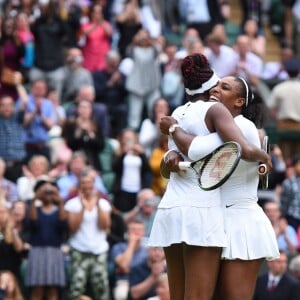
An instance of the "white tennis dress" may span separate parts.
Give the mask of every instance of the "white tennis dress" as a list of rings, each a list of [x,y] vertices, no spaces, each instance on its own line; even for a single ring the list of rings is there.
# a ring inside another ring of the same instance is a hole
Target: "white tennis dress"
[[[257,192],[259,177],[257,171],[259,165],[255,162],[241,160],[237,168],[228,180],[220,187],[222,203],[224,208],[225,225],[227,240],[227,247],[223,248],[222,258],[227,259],[238,259],[249,260],[261,258],[265,258],[269,260],[279,257],[279,252],[277,243],[275,233],[270,221],[258,204]],[[257,129],[251,121],[240,115],[234,118],[237,125],[238,125],[246,139],[253,144],[260,147],[260,142]]]
[[[149,245],[153,246],[164,247],[183,242],[190,245],[223,247],[226,246],[226,239],[224,225],[224,221],[219,188],[212,191],[204,191],[199,188],[195,173],[191,170],[177,173],[171,172],[170,179],[167,186],[166,191],[159,205],[153,224],[149,240]],[[201,136],[210,134],[204,121],[207,110],[216,102],[210,102],[199,101],[195,102],[190,102],[178,108],[173,112],[172,116],[177,119],[178,123],[186,132]],[[170,139],[169,146],[170,149],[174,149],[174,144]],[[212,146],[213,150],[217,146]],[[189,160],[184,155],[185,160]]]

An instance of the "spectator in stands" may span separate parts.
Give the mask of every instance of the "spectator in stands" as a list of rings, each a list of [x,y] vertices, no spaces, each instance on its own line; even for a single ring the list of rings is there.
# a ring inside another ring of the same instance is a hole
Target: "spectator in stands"
[[[153,111],[150,117],[143,120],[140,128],[138,138],[139,136],[139,142],[144,149],[147,157],[149,158],[154,148],[158,146],[160,135],[159,124],[161,117],[169,115],[170,111],[169,105],[166,99],[162,98],[158,98],[153,105]]]
[[[288,268],[292,276],[300,282],[300,254],[298,254],[295,256],[290,260]]]
[[[138,220],[142,222],[144,224],[145,228],[145,236],[144,234],[145,241],[150,235],[150,234],[154,217],[156,212],[156,208],[160,200],[160,197],[156,196],[156,195],[153,190],[149,188],[145,188],[140,190],[137,195],[137,205],[130,211],[123,216],[126,223],[129,224],[133,219]]]
[[[69,294],[70,300],[78,300],[80,296],[85,294],[85,288],[87,283],[89,283],[93,292],[93,299],[105,300],[109,299],[109,286],[108,277],[107,254],[109,249],[109,245],[106,239],[108,231],[111,225],[111,221],[110,217],[111,207],[108,201],[103,198],[99,194],[94,192],[94,174],[93,169],[82,169],[79,180],[79,196],[71,199],[65,204],[65,208],[68,213],[68,220],[71,233],[69,243],[71,248],[70,259],[71,257],[70,274],[70,283]]]
[[[147,117],[151,116],[153,109],[153,105],[155,100],[160,97],[160,83],[161,73],[157,59],[158,51],[155,45],[155,41],[151,38],[149,34],[145,29],[141,29],[134,37],[130,48],[129,55],[133,60],[134,64],[131,73],[127,76],[126,87],[129,93],[128,98],[129,111],[128,112],[128,126],[134,130],[138,130],[143,119],[143,108],[146,107],[147,113]]]
[[[266,214],[270,220],[275,232],[279,249],[286,252],[288,254],[294,254],[298,251],[298,246],[297,234],[294,228],[287,223],[287,221],[282,214],[278,203],[271,201],[267,201],[264,205],[263,209]]]
[[[72,155],[69,163],[68,172],[66,175],[60,177],[57,182],[59,188],[60,194],[65,201],[70,199],[78,195],[79,190],[78,189],[78,182],[80,173],[87,165],[87,158],[83,151],[75,151]],[[107,194],[107,191],[103,183],[101,176],[95,172],[95,183],[94,187],[95,191],[105,194]]]
[[[122,129],[127,128],[127,115],[128,111],[127,98],[127,92],[125,88],[125,75],[120,72],[119,67],[121,58],[118,52],[114,50],[110,50],[106,55],[106,65],[103,70],[95,71],[93,74],[93,79],[96,95],[96,102],[104,103],[107,107],[110,118],[110,125],[111,131],[110,136],[115,139]]]
[[[119,34],[118,49],[122,58],[127,57],[127,51],[128,47],[131,43],[135,35],[142,27],[139,2],[138,0],[128,0],[130,1],[125,1],[123,9],[120,13],[117,14],[115,18],[116,28]]]
[[[280,197],[280,202],[282,207],[282,211],[286,218],[289,225],[290,225],[297,231],[300,227],[300,155],[296,154],[292,159],[292,164],[294,171],[294,176],[287,178],[283,181],[282,186]]]
[[[256,19],[250,18],[251,19],[247,19],[243,27],[243,30],[244,34],[248,36],[250,40],[251,51],[263,59],[265,59],[266,49],[266,38],[263,33],[264,32],[261,32],[259,27],[258,22]]]
[[[172,300],[170,299],[170,295],[169,286],[168,277],[167,273],[163,272],[158,276],[156,284],[156,294],[158,295],[147,299],[148,300]]]
[[[24,143],[22,139],[22,126],[24,118],[25,107],[27,106],[27,99],[22,99],[17,109],[16,109],[14,101],[12,97],[8,96],[0,97],[0,156],[5,160],[6,164],[6,172],[5,177],[15,182],[22,174],[22,163],[25,158],[26,154]]]
[[[29,215],[29,229],[31,234],[29,254],[25,277],[25,285],[31,289],[31,299],[35,299],[40,300],[44,299],[59,300],[59,292],[58,287],[64,287],[66,282],[65,274],[64,259],[61,247],[67,232],[67,216],[64,207],[64,202],[60,195],[57,187],[55,183],[49,179],[45,178],[40,180],[35,184],[34,189],[35,195],[31,201]]]
[[[113,190],[113,196],[114,200],[113,203],[115,209],[120,213],[128,212],[135,207],[137,200],[137,195],[140,190],[151,186],[152,178],[151,170],[143,148],[139,143],[137,133],[130,129],[124,129],[118,137],[120,144],[120,152],[113,163],[113,170],[116,175]]]
[[[15,275],[11,272],[7,270],[4,270],[0,272],[0,300],[24,300],[18,280]]]
[[[284,158],[287,159],[292,157],[293,153],[300,153],[300,145],[299,140],[297,137],[300,132],[300,109],[298,100],[300,95],[300,87],[298,78],[300,66],[300,60],[297,58],[292,58],[284,62],[285,69],[290,77],[289,79],[279,83],[272,89],[271,93],[266,102],[271,112],[272,117],[276,123],[278,133],[282,133],[279,139],[278,143],[282,150]],[[297,138],[290,137],[290,133],[294,133]]]
[[[49,87],[55,88],[60,96],[64,77],[63,64],[64,64],[63,43],[66,36],[66,25],[57,12],[55,1],[49,0],[40,2],[40,8],[41,14],[32,25],[31,29],[35,39],[35,57],[34,66],[31,68],[29,76],[32,83],[38,79],[43,78]]]
[[[236,65],[237,55],[235,51],[231,47],[224,44],[222,37],[214,33],[212,33],[207,35],[206,41],[207,47],[204,52],[209,62],[211,67],[217,74],[220,78],[226,76],[231,75],[234,70]]]
[[[26,161],[28,161],[33,155],[38,154],[44,155],[50,162],[50,152],[49,148],[47,144],[48,140],[48,132],[53,126],[55,122],[55,117],[56,117],[54,105],[49,99],[45,98],[47,90],[47,85],[44,79],[39,79],[31,83],[29,95],[20,95],[21,99],[19,99],[17,104],[18,106],[26,101],[28,101],[26,108],[25,113],[23,124],[24,129],[23,129],[25,148],[26,146]],[[21,98],[27,98],[27,100]]]
[[[49,162],[47,158],[45,156],[41,155],[35,155],[31,157],[32,158],[28,161],[27,165],[23,165],[23,176],[19,177],[17,181],[18,195],[20,200],[27,201],[32,199],[34,195],[34,191],[33,190],[34,186],[39,179],[48,175],[49,169]]]
[[[20,269],[22,260],[21,253],[23,248],[23,244],[18,232],[14,227],[13,220],[10,214],[10,210],[9,209],[4,201],[0,201],[0,230],[1,234],[0,253],[0,271],[5,270],[10,270],[20,281]]]
[[[202,40],[205,40],[206,36],[212,31],[213,27],[217,24],[223,24],[224,20],[221,11],[219,1],[215,0],[206,1],[202,1],[200,6],[199,3],[192,0],[179,0],[179,11],[182,19],[184,23],[186,23],[187,27],[191,27],[197,29],[198,33]]]
[[[167,183],[167,179],[166,179],[161,175],[160,170],[160,165],[164,155],[168,150],[168,136],[166,135],[161,134],[159,139],[158,146],[154,148],[150,156],[149,160],[149,164],[153,175],[153,179],[151,187],[155,193],[155,194],[162,197],[166,189]]]
[[[130,296],[134,299],[142,299],[156,295],[156,284],[159,276],[166,271],[166,263],[164,253],[162,248],[152,247],[148,247],[148,256],[146,261],[140,261],[140,263],[132,267],[129,279],[130,291]]]
[[[260,275],[257,280],[253,300],[270,300],[274,299],[295,300],[299,298],[300,286],[299,282],[287,273],[287,263],[288,259],[285,252],[281,251],[278,259],[272,261],[268,261],[268,272]]]
[[[90,165],[92,165],[97,171],[101,171],[101,167],[99,158],[99,154],[104,146],[104,138],[102,130],[99,126],[97,122],[93,119],[92,112],[92,103],[87,100],[83,100],[78,103],[77,109],[76,118],[69,119],[64,123],[62,135],[65,140],[68,147],[73,151],[83,151],[88,159]]]
[[[18,37],[22,43],[24,47],[24,56],[21,63],[22,63],[22,73],[26,82],[28,81],[29,72],[33,65],[35,55],[34,36],[30,28],[30,23],[29,16],[24,12],[20,12],[17,16],[16,22],[17,26],[16,28]]]
[[[4,19],[1,25],[0,49],[0,69],[1,73],[0,82],[1,83],[0,90],[0,96],[7,95],[11,96],[15,101],[18,96],[14,80],[11,73],[17,71],[21,71],[21,66],[22,60],[24,56],[24,47],[21,41],[17,35],[15,18],[9,17]]]
[[[12,206],[13,202],[14,202],[18,200],[18,196],[17,187],[15,183],[5,178],[4,173],[5,175],[5,170],[6,166],[5,162],[0,156],[0,201],[4,201],[8,204],[6,205]]]
[[[95,100],[96,95],[95,93],[95,89],[93,85],[84,85],[80,87],[76,96],[75,101],[71,102],[71,104],[67,107],[66,112],[68,118],[72,116],[76,116],[76,107],[81,100],[87,100],[93,103],[93,116],[94,118],[98,123],[102,129],[103,133],[106,137],[109,136],[110,132],[110,126],[108,110],[105,104],[101,103],[95,103],[96,98]]]
[[[113,246],[111,250],[111,255],[110,260],[114,265],[114,273],[115,285],[113,288],[114,297],[117,299],[122,300],[128,299],[129,291],[129,278],[133,272],[133,268],[138,265],[142,262],[147,261],[148,255],[148,248],[142,243],[145,233],[145,227],[143,223],[137,220],[133,220],[128,224],[127,237],[127,241],[118,243]]]
[[[72,47],[67,50],[64,71],[65,72],[64,77],[62,91],[61,100],[63,104],[73,102],[77,95],[79,90],[82,86],[93,85],[93,81],[92,76],[90,71],[83,67],[83,62],[84,60],[81,48]]]
[[[104,19],[102,6],[98,3],[94,3],[90,9],[89,17],[89,21],[81,26],[80,35],[85,38],[85,42],[82,49],[84,60],[83,66],[91,72],[99,70],[103,70],[105,67],[105,56],[110,49],[110,39],[113,33],[112,28],[109,22]]]

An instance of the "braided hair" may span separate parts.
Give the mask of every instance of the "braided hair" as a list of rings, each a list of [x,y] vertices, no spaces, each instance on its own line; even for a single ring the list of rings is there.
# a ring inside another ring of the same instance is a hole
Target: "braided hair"
[[[191,89],[192,90],[196,89],[201,88],[202,84],[209,80],[212,76],[214,73],[212,69],[210,67],[209,63],[207,59],[203,54],[199,53],[194,53],[194,54],[186,56],[183,60],[181,66],[181,71],[185,88]]]

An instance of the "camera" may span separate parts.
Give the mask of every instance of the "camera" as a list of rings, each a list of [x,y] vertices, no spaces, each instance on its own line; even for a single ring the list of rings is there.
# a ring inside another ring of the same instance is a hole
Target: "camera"
[[[49,188],[48,188],[44,190],[44,193],[47,194],[54,194],[54,190]]]

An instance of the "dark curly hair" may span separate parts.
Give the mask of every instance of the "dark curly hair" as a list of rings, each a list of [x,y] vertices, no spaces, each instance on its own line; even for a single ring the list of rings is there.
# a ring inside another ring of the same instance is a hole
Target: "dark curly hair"
[[[196,89],[201,88],[203,83],[204,83],[210,79],[214,73],[212,69],[210,67],[209,63],[207,59],[203,54],[199,53],[194,53],[194,54],[186,56],[183,60],[181,64],[181,70],[183,81],[185,88],[191,89],[192,90]]]
[[[251,121],[255,124],[257,128],[263,128],[267,122],[269,117],[268,112],[268,110],[260,95],[252,91],[252,90],[249,84],[246,80],[239,77],[235,79],[240,82],[240,87],[238,93],[241,97],[246,99],[245,104],[242,109],[242,112],[241,112],[243,116]]]

